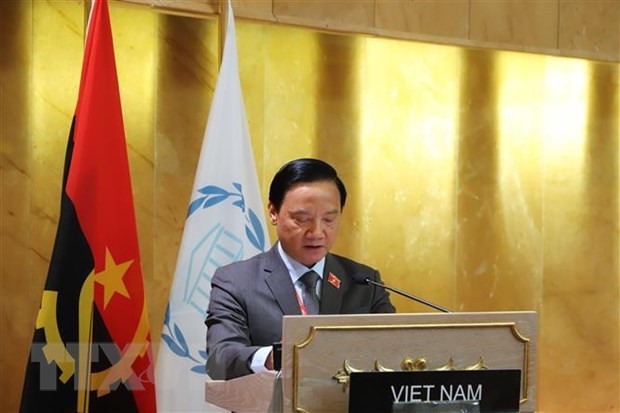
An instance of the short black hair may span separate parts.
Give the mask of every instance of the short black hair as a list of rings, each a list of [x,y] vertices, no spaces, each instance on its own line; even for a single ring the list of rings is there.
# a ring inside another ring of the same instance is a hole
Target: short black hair
[[[295,184],[322,181],[331,181],[336,185],[340,194],[340,209],[344,208],[347,195],[346,189],[344,184],[338,176],[336,170],[330,165],[322,160],[310,158],[301,158],[285,163],[275,175],[271,183],[269,193],[269,200],[278,212],[286,194]]]

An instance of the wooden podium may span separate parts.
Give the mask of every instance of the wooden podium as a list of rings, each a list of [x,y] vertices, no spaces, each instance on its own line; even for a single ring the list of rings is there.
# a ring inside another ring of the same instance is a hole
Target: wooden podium
[[[282,363],[281,381],[274,373],[257,374],[226,381],[211,381],[206,383],[206,400],[210,403],[235,412],[266,412],[273,403],[274,385],[282,387],[275,389],[284,412],[348,412],[349,380],[351,372],[420,370],[424,371],[447,370],[473,370],[477,369],[496,370],[517,369],[521,371],[519,412],[534,412],[536,391],[536,350],[537,320],[535,312],[479,312],[475,313],[448,313],[296,316],[285,316],[283,320]]]

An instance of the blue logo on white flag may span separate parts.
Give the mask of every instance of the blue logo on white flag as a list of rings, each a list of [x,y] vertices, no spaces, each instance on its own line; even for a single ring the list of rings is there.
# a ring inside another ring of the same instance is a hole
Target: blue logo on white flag
[[[177,356],[191,360],[192,362],[197,363],[191,369],[191,371],[201,374],[206,374],[206,368],[207,352],[202,349],[197,350],[199,359],[192,355],[182,330],[177,323],[171,323],[170,316],[170,303],[167,307],[164,322],[164,328],[168,331],[163,333],[162,334],[162,338],[170,350]]]
[[[205,316],[208,307],[210,292],[210,283],[215,270],[219,267],[239,260],[244,258],[244,241],[241,234],[236,234],[226,227],[226,222],[219,222],[215,221],[210,228],[204,228],[206,234],[191,247],[188,267],[184,279],[183,304],[194,310],[200,318]],[[191,202],[188,211],[188,218],[226,201],[232,201],[231,206],[239,209],[239,213],[243,214],[243,219],[247,241],[260,252],[265,251],[265,232],[259,219],[255,212],[247,206],[243,192],[243,187],[240,183],[232,182],[232,192],[216,185],[208,185],[198,189],[200,196]],[[187,343],[186,337],[181,326],[173,321],[170,316],[170,303],[166,312],[164,323],[166,331],[162,333],[162,338],[170,350],[177,356],[189,359],[196,364],[190,369],[194,372],[204,374],[207,355],[206,351],[199,349],[197,355],[193,355]]]
[[[213,185],[208,185],[198,190],[203,196],[198,198],[190,203],[188,214],[188,218],[194,213],[201,208],[208,208],[224,201],[231,197],[233,201],[232,205],[240,208],[245,215],[245,229],[248,240],[261,252],[265,250],[265,243],[264,230],[256,213],[250,208],[246,209],[245,198],[242,191],[242,184],[235,182],[232,183],[237,192],[230,192],[220,187]]]

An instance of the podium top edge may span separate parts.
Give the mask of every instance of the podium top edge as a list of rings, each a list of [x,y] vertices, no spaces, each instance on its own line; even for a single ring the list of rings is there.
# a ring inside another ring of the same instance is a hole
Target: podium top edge
[[[405,316],[449,318],[454,316],[461,317],[492,317],[497,316],[501,317],[520,316],[535,316],[538,314],[536,311],[520,310],[518,311],[501,311],[479,312],[452,312],[448,313],[434,312],[400,313],[383,313],[361,314],[332,314],[310,315],[285,315],[283,319],[303,319],[318,318],[323,319],[349,317],[353,318],[386,317],[407,317]]]

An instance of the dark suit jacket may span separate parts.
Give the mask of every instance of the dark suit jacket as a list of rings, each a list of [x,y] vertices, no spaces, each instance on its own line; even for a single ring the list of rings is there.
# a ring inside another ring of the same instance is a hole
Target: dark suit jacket
[[[210,300],[206,321],[207,329],[207,371],[212,379],[227,379],[250,374],[249,362],[254,352],[261,347],[269,346],[282,339],[282,315],[302,315],[288,270],[280,256],[276,245],[266,252],[249,259],[218,268],[213,276]],[[320,314],[394,313],[395,310],[385,289],[358,284],[350,277],[357,272],[380,283],[380,276],[377,270],[343,257],[332,254],[327,254],[322,286]],[[339,288],[328,281],[330,272],[340,280]]]

